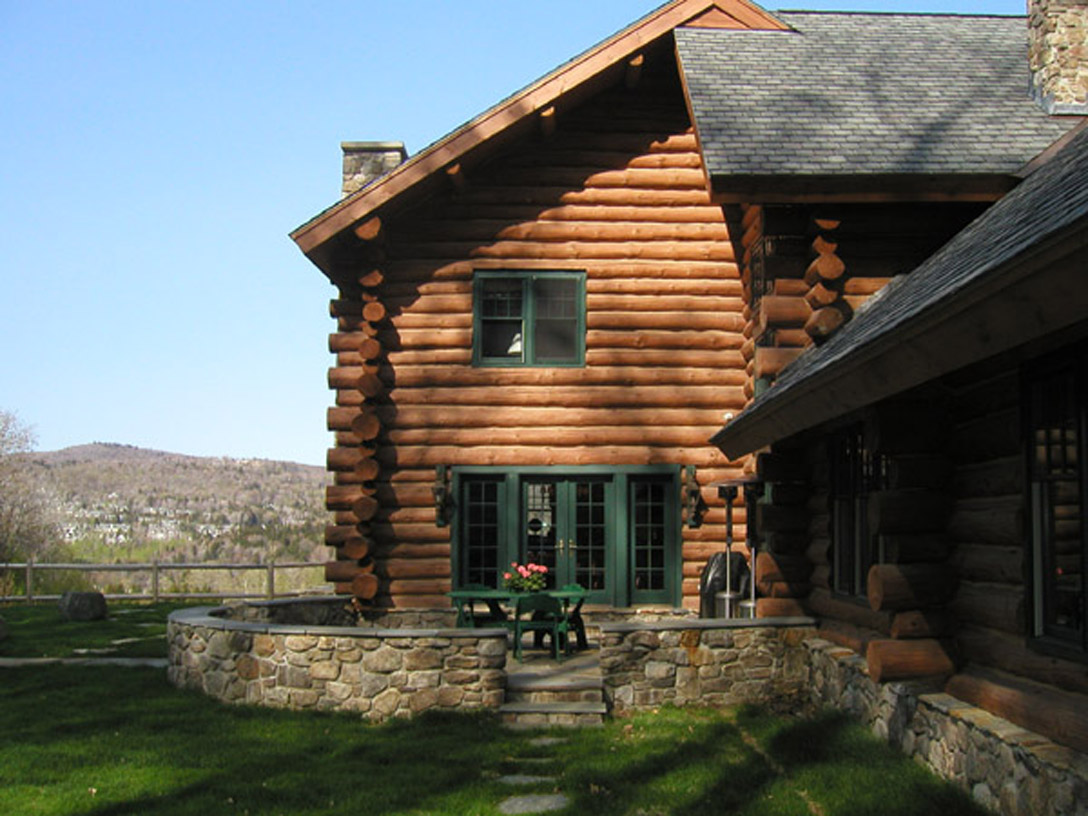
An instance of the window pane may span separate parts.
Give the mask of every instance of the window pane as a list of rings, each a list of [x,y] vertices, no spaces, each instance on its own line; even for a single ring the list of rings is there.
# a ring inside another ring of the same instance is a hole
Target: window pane
[[[1069,366],[1037,380],[1031,386],[1032,489],[1036,559],[1035,589],[1041,619],[1036,622],[1036,634],[1053,636],[1082,647],[1085,633],[1084,554],[1082,523],[1082,474],[1079,467],[1080,425],[1079,385],[1076,368]]]
[[[480,305],[480,337],[479,342],[481,356],[486,359],[501,359],[520,361],[523,356],[523,283],[516,279],[485,279],[482,283],[482,301]]]
[[[500,545],[500,530],[498,522],[499,494],[499,483],[493,480],[473,480],[465,483],[463,490],[465,509],[465,523],[463,531],[465,546],[465,566],[463,579],[465,583],[477,583],[495,587],[498,571],[498,557]]]
[[[559,278],[539,277],[534,280],[533,285],[535,316],[534,343],[536,360],[575,361],[578,356],[578,307],[577,303],[578,283],[574,278]]]
[[[634,590],[666,590],[665,550],[667,537],[665,521],[665,504],[668,492],[666,483],[654,481],[642,481],[633,483],[631,495],[633,513],[632,534],[635,559]]]
[[[525,557],[527,561],[548,566],[548,584],[552,585],[552,574],[556,567],[556,527],[557,487],[554,482],[529,483],[525,487]]]

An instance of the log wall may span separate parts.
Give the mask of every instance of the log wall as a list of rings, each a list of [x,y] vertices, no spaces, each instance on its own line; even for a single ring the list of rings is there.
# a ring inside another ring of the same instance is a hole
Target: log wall
[[[725,542],[724,511],[710,482],[741,476],[741,467],[707,444],[725,413],[744,406],[742,289],[732,237],[720,207],[713,206],[671,53],[647,58],[638,87],[609,89],[578,110],[553,112],[550,127],[489,163],[449,173],[449,184],[428,203],[408,213],[386,214],[355,229],[360,242],[344,257],[341,277],[350,281],[332,307],[339,324],[329,343],[338,360],[328,377],[337,398],[327,417],[338,444],[328,455],[335,482],[327,496],[333,517],[326,539],[350,565],[329,568],[341,591],[374,581],[376,603],[398,607],[446,606],[450,582],[450,528],[437,523],[433,493],[437,465],[696,465],[704,505],[699,526],[683,528],[683,603],[697,609],[698,574],[707,557]],[[585,270],[587,297],[585,368],[472,368],[472,289],[475,270]],[[744,539],[744,510],[737,506],[735,536]]]

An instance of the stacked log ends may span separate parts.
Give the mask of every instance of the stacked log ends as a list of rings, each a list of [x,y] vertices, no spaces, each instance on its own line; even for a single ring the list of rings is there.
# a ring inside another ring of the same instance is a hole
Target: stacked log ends
[[[850,318],[853,312],[843,292],[842,284],[846,267],[838,253],[838,243],[833,234],[840,225],[840,221],[832,218],[816,218],[814,224],[817,234],[812,243],[813,259],[806,270],[804,281],[811,287],[805,298],[813,310],[804,325],[804,330],[815,343],[822,343],[840,329]]]
[[[867,591],[870,607],[875,611],[894,611],[923,609],[943,606],[952,596],[956,587],[956,576],[948,565],[923,564],[877,564],[872,566],[868,575]]]
[[[951,675],[955,673],[957,660],[951,642],[931,638],[914,640],[874,640],[867,642],[866,659],[870,678],[876,683],[915,678]]]
[[[372,601],[377,594],[379,584],[371,554],[370,525],[380,511],[375,484],[381,468],[375,444],[383,429],[376,407],[386,388],[378,373],[383,361],[383,346],[377,338],[380,323],[388,314],[376,291],[385,280],[381,269],[372,269],[358,277],[359,289],[334,301],[330,308],[339,321],[340,333],[330,336],[330,350],[338,354],[339,367],[330,371],[330,387],[342,394],[355,394],[354,398],[338,398],[336,403],[352,405],[349,415],[337,419],[337,446],[327,453],[327,469],[334,473],[335,483],[326,489],[326,508],[337,513],[337,523],[326,527],[325,544],[336,549],[336,560],[326,563],[325,576],[339,594],[350,594],[361,600]],[[375,217],[355,227],[355,236],[369,243],[379,243],[384,236],[380,219]]]

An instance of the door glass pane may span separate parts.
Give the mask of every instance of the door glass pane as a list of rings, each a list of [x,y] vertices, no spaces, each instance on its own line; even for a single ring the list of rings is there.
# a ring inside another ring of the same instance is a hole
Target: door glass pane
[[[1076,375],[1071,368],[1034,382],[1031,393],[1033,510],[1039,570],[1036,579],[1036,590],[1040,597],[1042,612],[1040,632],[1081,643],[1085,629],[1084,554],[1081,524],[1082,490],[1078,453],[1080,444]]]
[[[578,281],[572,278],[541,277],[533,281],[535,317],[534,342],[535,356],[538,361],[573,362],[578,359],[578,306],[577,301]]]
[[[485,279],[482,283],[482,301],[480,309],[480,349],[483,357],[489,359],[521,360],[523,356],[523,298],[522,281],[513,279]]]
[[[465,506],[463,535],[466,546],[463,582],[495,586],[498,573],[498,558],[500,539],[499,510],[499,482],[492,480],[474,480],[466,482],[464,489],[464,500]]]
[[[524,526],[526,561],[547,566],[549,570],[548,585],[554,586],[553,575],[557,566],[556,555],[556,509],[557,495],[556,484],[551,482],[529,482],[525,488],[525,522]]]
[[[639,591],[666,590],[666,501],[667,491],[665,483],[658,481],[637,481],[632,484],[632,533],[634,564],[634,590]]]
[[[573,483],[575,500],[574,559],[574,581],[589,590],[604,590],[606,585],[606,486],[602,481]]]

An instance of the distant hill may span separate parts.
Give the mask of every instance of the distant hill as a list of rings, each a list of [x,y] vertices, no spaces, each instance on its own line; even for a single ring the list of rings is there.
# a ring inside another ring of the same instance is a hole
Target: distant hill
[[[290,462],[188,456],[117,444],[97,443],[25,455],[24,460],[49,487],[71,556],[82,561],[122,562],[155,559],[177,562],[295,560],[324,560],[323,528],[326,521],[323,492],[328,477],[323,468]]]

